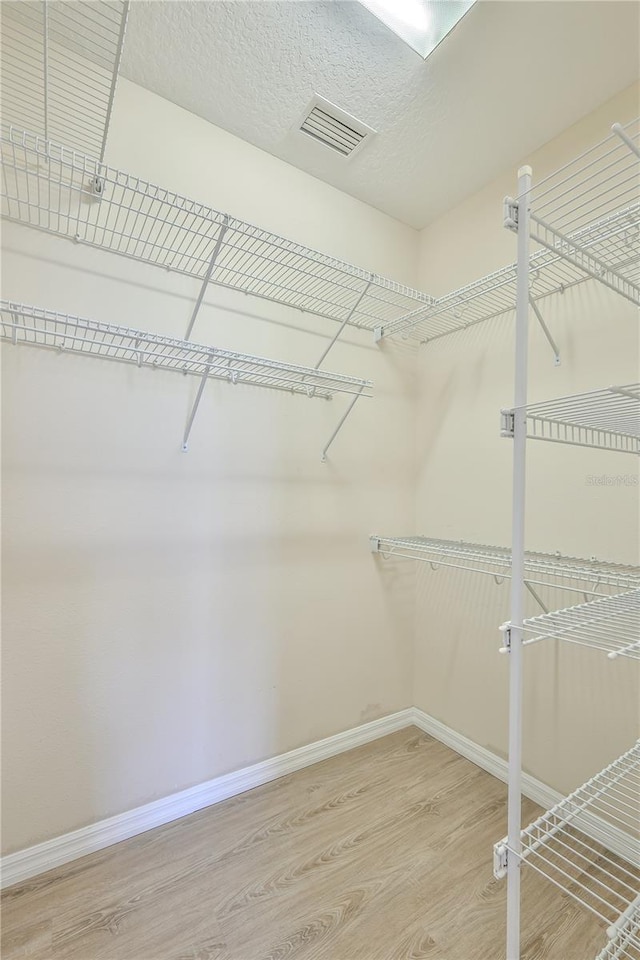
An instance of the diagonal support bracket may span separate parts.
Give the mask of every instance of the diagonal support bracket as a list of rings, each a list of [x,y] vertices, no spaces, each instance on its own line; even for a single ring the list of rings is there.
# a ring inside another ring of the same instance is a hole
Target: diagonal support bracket
[[[217,240],[199,292],[185,336],[185,340],[189,340],[199,311],[208,285],[221,249],[223,241],[229,225],[229,216],[225,214],[223,220]]]
[[[187,452],[188,448],[188,440],[193,424],[205,387],[209,374],[209,369],[207,368],[203,375],[188,419],[183,438],[182,447],[182,452]]]
[[[322,451],[321,460],[323,463],[327,461],[327,453],[349,415],[352,411],[357,401],[360,397],[364,388],[364,384],[351,401],[347,409],[340,420],[330,438]]]
[[[537,592],[534,588],[529,582],[525,580],[524,584],[526,588],[539,605],[545,614],[549,614],[549,609],[544,603]]]
[[[366,285],[351,308],[348,314],[341,324],[338,330],[325,349],[314,367],[317,371],[325,360],[328,354],[339,338],[347,325],[348,325],[360,304],[366,295],[374,280],[374,276],[372,273]]]
[[[559,366],[561,362],[558,348],[547,326],[535,301],[532,297],[529,297],[529,303],[532,310],[542,329],[544,334],[552,349],[554,354],[554,365]]]

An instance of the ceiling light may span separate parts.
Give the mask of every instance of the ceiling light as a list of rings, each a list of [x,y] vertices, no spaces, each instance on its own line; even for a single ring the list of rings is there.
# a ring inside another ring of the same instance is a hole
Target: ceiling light
[[[474,4],[475,0],[359,0],[360,3],[425,59]]]

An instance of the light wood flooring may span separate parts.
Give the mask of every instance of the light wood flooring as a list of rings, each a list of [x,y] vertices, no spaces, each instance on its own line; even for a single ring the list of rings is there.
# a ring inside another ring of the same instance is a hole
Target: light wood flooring
[[[503,784],[428,736],[409,728],[67,865],[6,891],[2,898],[2,958],[40,960],[501,960],[504,956],[505,884],[492,877],[492,844],[505,834],[506,790]],[[523,960],[593,960],[603,943],[603,931],[587,913],[541,878],[524,872]],[[529,819],[538,809],[526,802],[524,813]]]

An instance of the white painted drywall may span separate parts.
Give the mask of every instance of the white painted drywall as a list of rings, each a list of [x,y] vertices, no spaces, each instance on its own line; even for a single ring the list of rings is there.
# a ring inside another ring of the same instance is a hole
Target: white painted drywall
[[[366,534],[413,532],[501,543],[509,542],[510,448],[498,435],[498,411],[512,396],[512,319],[502,318],[420,350],[418,362],[403,344],[375,347],[367,336],[351,330],[332,355],[331,367],[376,380],[376,400],[360,403],[324,466],[318,454],[337,419],[339,406],[212,383],[205,394],[187,456],[179,443],[197,384],[173,375],[10,347],[3,350],[3,764],[5,853],[23,848],[414,703],[452,728],[502,755],[506,747],[506,662],[498,656],[496,626],[507,617],[508,587],[482,578],[378,561],[366,552]],[[124,81],[119,88],[109,161],[300,241],[439,294],[514,259],[514,240],[500,224],[501,195],[514,190],[512,170],[420,235],[374,210]],[[551,647],[529,653],[526,763],[531,773],[560,790],[574,786],[624,749],[637,729],[638,675],[631,663],[610,664],[590,652]],[[190,314],[197,283],[9,224],[3,231],[3,296],[107,320],[180,335]],[[633,475],[628,458],[538,445],[530,450],[530,546],[637,562],[637,488],[588,486],[589,474]],[[590,283],[544,309],[564,355],[557,370],[539,330],[532,329],[532,398],[637,379],[637,311]],[[193,335],[206,342],[312,364],[336,328],[329,323],[211,289]],[[538,173],[558,163],[637,110],[637,91],[632,89],[529,159]],[[417,578],[419,616],[412,617]]]
[[[413,357],[401,347],[379,349],[368,334],[349,331],[331,353],[326,367],[376,380],[375,400],[359,402],[323,465],[319,454],[347,404],[343,398],[327,402],[217,383],[207,386],[186,455],[179,445],[198,382],[174,374],[8,346],[3,349],[3,851],[23,848],[410,705],[413,632],[411,585],[404,579],[387,594],[368,550],[367,535],[373,529],[413,529],[414,449]],[[117,166],[302,242],[408,283],[415,280],[418,247],[415,231],[124,80],[119,85],[107,160]],[[2,296],[147,330],[183,335],[199,287],[198,282],[8,223],[3,230]],[[337,329],[334,323],[210,288],[192,337],[206,343],[312,365]]]
[[[499,318],[421,348],[419,367],[420,398],[417,437],[417,532],[432,536],[506,545],[510,543],[511,503],[511,444],[499,436],[499,410],[513,403],[513,315]],[[498,654],[498,625],[508,619],[508,584],[464,573],[419,569],[414,704],[483,746],[505,756],[507,743],[507,661]],[[629,747],[640,732],[640,687],[638,665],[628,661],[609,662],[603,654],[553,642],[529,650],[525,659],[526,681],[525,764],[530,773],[562,792],[576,786]],[[531,442],[528,452],[527,542],[529,549],[639,563],[639,493],[637,463],[633,456]],[[543,314],[561,350],[562,366],[554,367],[551,349],[532,319],[529,397],[534,401],[638,380],[638,309],[592,281],[544,302]],[[450,212],[421,234],[421,285],[438,296],[515,260],[515,236],[502,228],[502,196],[515,193],[516,168]],[[538,179],[606,135],[613,121],[626,122],[638,114],[638,87],[626,91],[529,158]],[[560,606],[582,601],[580,596],[557,593],[551,602]],[[609,476],[609,484],[592,483],[591,477]]]

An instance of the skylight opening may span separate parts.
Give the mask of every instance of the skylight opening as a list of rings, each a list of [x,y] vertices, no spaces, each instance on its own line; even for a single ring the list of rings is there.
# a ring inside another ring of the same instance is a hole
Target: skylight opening
[[[359,0],[359,2],[422,57],[426,59],[474,4],[477,0]]]

